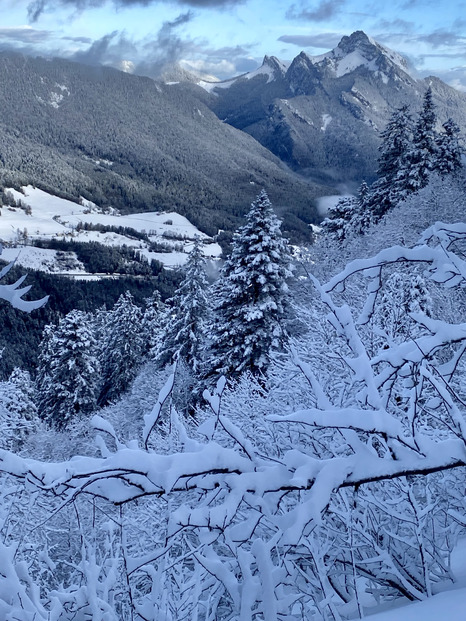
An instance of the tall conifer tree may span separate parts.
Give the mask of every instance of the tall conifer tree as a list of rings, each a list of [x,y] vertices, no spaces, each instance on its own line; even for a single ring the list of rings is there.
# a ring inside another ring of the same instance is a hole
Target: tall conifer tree
[[[410,191],[414,192],[426,186],[428,182],[429,173],[435,168],[437,153],[437,134],[435,127],[437,119],[434,106],[431,87],[429,87],[424,96],[423,105],[414,129],[412,148],[408,155],[409,163],[409,173],[408,186]]]
[[[286,241],[281,235],[280,222],[274,213],[267,193],[263,189],[252,205],[246,217],[246,224],[239,229],[233,240],[231,256],[225,261],[220,278],[216,285],[217,300],[213,327],[212,366],[216,373],[235,376],[246,370],[256,374],[266,371],[272,350],[280,348],[283,344],[286,332],[283,324],[286,317],[288,287],[286,281],[291,275],[289,254]]]
[[[49,420],[55,427],[62,428],[77,414],[90,414],[96,407],[97,387],[100,375],[96,341],[93,334],[90,318],[85,312],[73,310],[60,320],[58,326],[46,326],[39,356],[39,366],[36,382],[38,397],[39,413]]]
[[[437,140],[438,152],[437,162],[435,168],[442,176],[455,173],[462,167],[462,151],[459,138],[460,129],[456,123],[450,117],[443,125],[444,132],[439,135]]]
[[[205,261],[202,251],[200,240],[196,239],[194,246],[189,255],[184,271],[184,277],[174,296],[169,302],[171,306],[168,312],[167,325],[162,341],[158,359],[163,364],[169,363],[180,358],[188,368],[195,374],[199,373],[202,365],[203,355],[206,345],[206,322],[208,317],[209,305],[207,295],[208,284],[205,275]]]
[[[373,219],[377,220],[409,194],[409,166],[408,155],[411,151],[412,129],[412,120],[407,106],[402,106],[393,113],[385,128],[381,133],[382,142],[379,148],[380,155],[378,162],[377,179],[371,187],[368,203]]]
[[[103,331],[103,348],[101,352],[102,380],[102,386],[97,405],[105,405],[127,390],[135,377],[142,362],[143,350],[142,312],[140,308],[134,304],[132,295],[127,292],[120,296],[113,308],[108,314]]]

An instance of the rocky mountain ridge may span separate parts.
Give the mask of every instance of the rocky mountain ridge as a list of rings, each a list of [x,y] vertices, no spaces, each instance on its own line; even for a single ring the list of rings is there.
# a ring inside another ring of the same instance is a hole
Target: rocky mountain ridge
[[[378,154],[379,136],[394,109],[408,103],[414,115],[418,112],[425,90],[431,85],[440,123],[451,117],[465,133],[466,129],[466,96],[433,77],[420,80],[413,75],[406,60],[400,55],[382,45],[360,30],[343,38],[335,49],[319,56],[310,56],[303,51],[288,64],[274,57],[266,56],[261,67],[250,74],[219,84],[198,82],[209,94],[206,102],[220,119],[249,134],[300,174],[319,182],[333,185],[359,183],[363,180],[373,181]]]

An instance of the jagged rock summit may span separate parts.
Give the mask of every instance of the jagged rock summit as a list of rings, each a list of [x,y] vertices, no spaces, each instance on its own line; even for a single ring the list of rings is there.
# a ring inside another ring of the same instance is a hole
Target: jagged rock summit
[[[333,59],[337,64],[340,71],[343,69],[339,64],[340,59],[346,58],[345,68],[347,72],[354,66],[366,65],[369,68],[377,67],[377,69],[382,71],[389,69],[395,68],[404,72],[409,75],[410,74],[408,62],[404,57],[377,42],[362,31],[357,31],[349,36],[344,36],[341,40],[336,48],[329,53],[323,55],[324,58]],[[348,63],[349,59],[353,60],[354,64]],[[368,66],[367,63],[374,63]]]
[[[464,132],[466,128],[466,95],[455,90],[436,78],[418,79],[411,72],[408,62],[399,54],[382,45],[362,31],[357,31],[348,36],[344,36],[335,48],[321,55],[313,56],[303,51],[289,63],[267,55],[258,70],[218,84],[209,84],[207,103],[220,119],[248,133],[297,172],[321,183],[358,185],[362,180],[372,181],[374,177],[380,141],[379,135],[394,110],[407,103],[414,115],[418,112],[426,89],[431,86],[440,124],[451,117]]]
[[[388,85],[389,81],[413,84],[415,80],[410,73],[408,62],[399,54],[383,46],[361,31],[357,31],[351,35],[343,37],[337,47],[327,53],[317,56],[311,56],[302,51],[293,61],[285,75],[294,94],[311,94],[316,90],[311,85],[320,83],[324,80],[340,78],[355,71],[370,73],[377,79]]]

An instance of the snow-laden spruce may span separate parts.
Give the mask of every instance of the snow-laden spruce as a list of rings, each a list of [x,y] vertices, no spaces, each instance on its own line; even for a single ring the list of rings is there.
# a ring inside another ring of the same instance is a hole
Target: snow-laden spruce
[[[395,110],[381,134],[382,141],[379,150],[380,154],[378,162],[377,179],[371,187],[369,207],[373,214],[377,219],[406,197],[409,193],[408,184],[408,155],[410,151],[413,123],[407,105]]]
[[[206,339],[206,326],[209,312],[208,285],[205,273],[205,260],[200,239],[196,238],[193,249],[190,253],[184,269],[184,277],[172,299],[167,302],[169,306],[167,313],[165,330],[159,345],[158,359],[161,364],[169,364],[177,360],[184,363],[195,374],[199,374],[201,369],[204,356]]]
[[[255,374],[265,372],[270,361],[271,350],[282,348],[286,336],[285,321],[287,314],[288,287],[286,282],[291,276],[290,266],[291,262],[286,240],[282,237],[279,220],[276,216],[266,192],[262,190],[246,215],[246,224],[239,229],[233,240],[231,255],[225,262],[219,279],[215,287],[216,302],[214,322],[212,328],[212,346],[211,367],[215,373],[235,376],[247,370]]]
[[[436,161],[438,157],[436,122],[437,118],[433,101],[431,88],[429,87],[425,94],[423,101],[423,105],[416,124],[413,131],[413,136],[411,148],[408,154],[409,166],[409,173],[408,186],[411,191],[415,191],[427,185],[429,177],[429,173],[436,168]]]
[[[89,315],[79,310],[73,310],[60,320],[58,326],[51,324],[45,327],[44,334],[40,349],[36,386],[40,415],[58,428],[64,428],[75,416],[90,414],[96,406],[100,366],[98,359],[97,344],[93,331],[92,321]]]
[[[132,295],[127,292],[120,296],[112,310],[103,315],[103,327],[101,337],[103,343],[100,358],[102,378],[101,390],[98,399],[98,405],[105,405],[118,397],[129,388],[129,384],[133,381],[142,362],[142,354],[144,349],[142,312],[140,308],[134,304]]]

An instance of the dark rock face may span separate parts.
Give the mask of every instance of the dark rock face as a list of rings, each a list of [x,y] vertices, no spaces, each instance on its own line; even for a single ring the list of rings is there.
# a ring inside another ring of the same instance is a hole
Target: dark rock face
[[[302,51],[292,62],[286,74],[286,79],[293,95],[297,96],[301,95],[310,96],[315,94],[317,89],[321,86],[323,75],[323,71],[311,61],[310,57]]]
[[[296,171],[317,181],[331,184],[346,183],[358,184],[364,179],[370,182],[374,177],[378,155],[379,135],[394,109],[409,104],[413,115],[417,115],[425,90],[431,85],[440,124],[450,117],[466,132],[466,96],[434,78],[419,81],[410,76],[407,62],[398,54],[382,46],[360,30],[343,38],[335,49],[318,57],[311,57],[303,51],[293,60],[285,72],[280,61],[266,57],[262,69],[253,77],[239,78],[228,88],[216,89],[207,103],[221,119],[247,132]],[[274,67],[273,78],[265,71]]]

